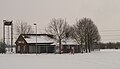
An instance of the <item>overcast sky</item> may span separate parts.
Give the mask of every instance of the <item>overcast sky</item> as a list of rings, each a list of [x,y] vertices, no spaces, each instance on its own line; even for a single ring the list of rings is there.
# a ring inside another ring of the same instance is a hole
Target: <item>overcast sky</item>
[[[32,25],[34,24],[32,23],[37,23],[39,27],[39,32],[45,28],[48,24],[52,18],[66,18],[67,22],[71,25],[75,23],[75,20],[80,18],[87,17],[92,19],[97,26],[100,31],[100,34],[105,36],[102,36],[102,42],[109,41],[118,41],[120,40],[120,36],[106,36],[107,35],[120,35],[120,31],[102,31],[105,30],[120,30],[120,0],[0,0],[0,23],[1,21],[0,29],[0,33],[2,33],[2,21],[4,19],[13,20],[14,22],[18,20],[25,21]],[[2,38],[2,34],[1,34],[0,38]]]

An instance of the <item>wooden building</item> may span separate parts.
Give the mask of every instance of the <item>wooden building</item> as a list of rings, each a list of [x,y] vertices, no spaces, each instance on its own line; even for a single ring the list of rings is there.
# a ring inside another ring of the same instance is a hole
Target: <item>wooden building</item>
[[[21,34],[18,38],[15,43],[16,45],[16,53],[54,53],[58,52],[59,49],[58,44],[53,38],[53,35],[47,34],[36,34],[38,35],[34,34]],[[72,40],[69,39],[65,41],[62,41],[62,50],[60,50],[64,53],[68,53],[71,52],[72,48],[74,48],[74,52],[77,53],[79,48],[78,49],[79,45],[78,47],[77,43]],[[37,44],[36,41],[36,36],[37,38]]]

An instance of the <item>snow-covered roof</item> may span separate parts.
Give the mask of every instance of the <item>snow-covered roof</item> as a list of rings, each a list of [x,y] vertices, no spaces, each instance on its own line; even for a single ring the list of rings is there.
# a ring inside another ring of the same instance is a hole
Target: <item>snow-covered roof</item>
[[[73,41],[65,41],[67,42],[62,42],[63,45],[78,45],[77,42]]]
[[[53,39],[51,35],[45,34],[37,34],[37,43],[51,43],[51,45],[58,45],[59,43],[55,40]],[[29,43],[36,43],[36,35],[34,34],[25,34],[23,35],[22,35],[28,44]],[[78,44],[74,39],[70,38],[67,39],[63,40],[62,41],[62,45],[78,45]]]
[[[78,44],[74,39],[68,38],[70,39],[63,40],[61,44],[64,45],[78,45]],[[58,45],[60,43],[56,42],[58,43],[54,43],[51,45]]]
[[[37,43],[53,43],[54,41],[54,39],[49,37],[50,36],[44,35],[37,35]],[[23,36],[27,43],[36,43],[36,36],[34,35],[27,35],[27,38],[26,38]]]

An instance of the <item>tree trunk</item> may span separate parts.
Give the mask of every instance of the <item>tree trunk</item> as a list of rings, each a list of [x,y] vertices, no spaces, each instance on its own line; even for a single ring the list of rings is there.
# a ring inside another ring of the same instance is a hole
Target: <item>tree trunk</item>
[[[83,39],[81,37],[81,51],[79,52],[83,53]]]
[[[59,39],[59,54],[61,54],[61,39]]]
[[[86,36],[85,34],[85,52],[87,53],[88,52],[87,49],[87,43],[88,45],[87,41]]]
[[[91,51],[90,40],[89,33],[88,36],[88,42],[87,40],[88,44],[88,50],[90,54]]]

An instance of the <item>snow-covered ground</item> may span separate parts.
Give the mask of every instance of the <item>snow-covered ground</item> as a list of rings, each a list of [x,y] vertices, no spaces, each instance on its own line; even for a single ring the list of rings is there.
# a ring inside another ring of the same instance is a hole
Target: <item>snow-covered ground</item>
[[[17,54],[0,54],[0,69],[120,69],[120,50],[100,50],[102,51],[91,52],[93,53],[81,54],[77,54],[73,55],[69,54],[61,54],[63,55],[55,54],[42,54],[38,55],[32,54],[21,54],[23,55]]]

